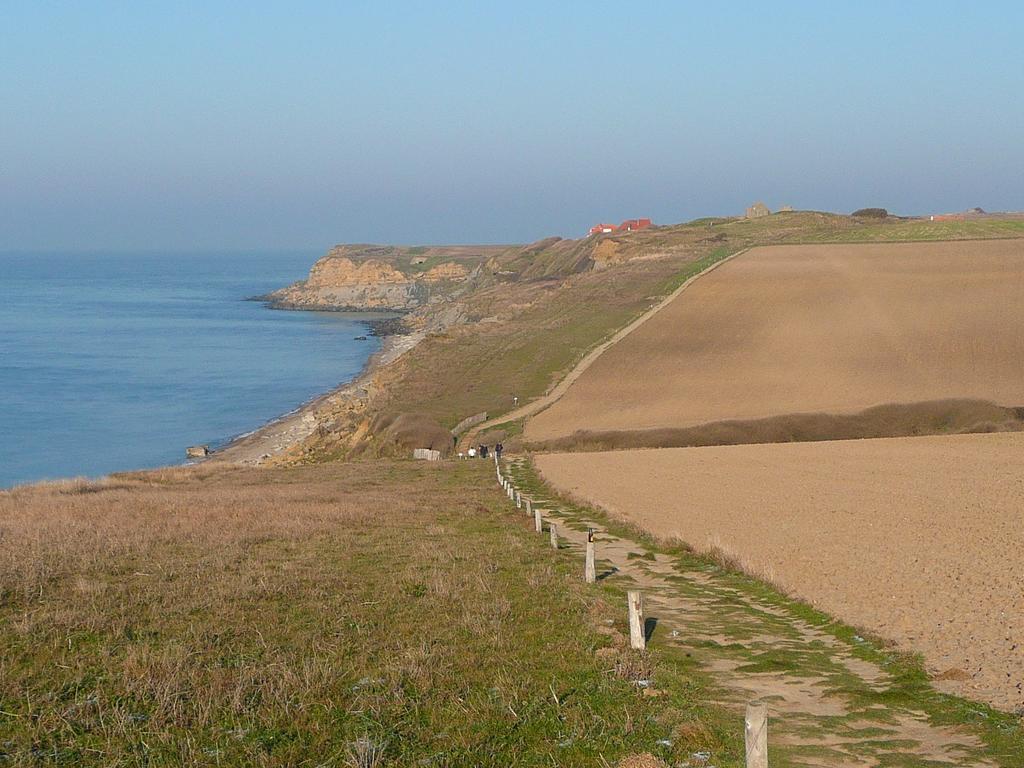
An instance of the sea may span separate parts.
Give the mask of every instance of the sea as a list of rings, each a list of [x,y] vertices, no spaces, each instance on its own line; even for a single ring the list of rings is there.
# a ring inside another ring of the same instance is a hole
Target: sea
[[[43,479],[101,476],[112,472],[182,463],[188,445],[203,444],[218,448],[358,375],[380,342],[367,331],[371,315],[274,310],[248,299],[303,278],[318,254],[298,251],[283,253],[80,253],[36,254],[0,252],[0,488]]]

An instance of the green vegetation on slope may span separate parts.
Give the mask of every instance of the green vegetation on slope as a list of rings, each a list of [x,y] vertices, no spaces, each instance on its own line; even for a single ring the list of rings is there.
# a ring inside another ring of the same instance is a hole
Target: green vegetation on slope
[[[377,407],[393,413],[423,414],[450,428],[468,415],[485,411],[494,416],[512,410],[514,395],[522,403],[547,392],[589,351],[697,273],[736,251],[761,245],[801,243],[898,242],[1024,237],[1024,220],[998,219],[935,222],[917,219],[871,219],[812,212],[778,213],[758,219],[708,219],[579,241],[549,241],[513,251],[516,257],[504,265],[511,270],[509,279],[462,299],[469,323],[429,337],[408,355],[401,369],[387,381],[387,393]],[[601,249],[612,258],[609,267],[548,279],[543,275],[578,268],[581,259],[591,259]]]
[[[718,223],[714,229],[732,239],[742,239],[753,245],[792,243],[919,242],[1019,237],[1024,236],[1024,218],[1012,219],[993,218],[937,221],[897,218],[879,219],[844,216],[836,214],[815,212],[788,212],[755,219],[734,219]]]
[[[1024,236],[1023,220],[995,219],[932,222],[914,219],[870,219],[815,212],[788,212],[755,219],[702,219],[683,224],[571,241],[551,239],[528,246],[509,248],[494,259],[494,277],[457,302],[466,322],[430,335],[381,378],[381,396],[374,401],[368,416],[417,414],[449,429],[468,415],[486,411],[493,417],[514,409],[514,397],[522,404],[547,392],[592,349],[676,289],[682,282],[728,255],[753,246],[789,243],[882,242],[1017,237]],[[338,429],[310,448],[309,459],[343,458],[374,444],[371,432],[356,449],[343,439],[354,432],[358,422],[341,415]],[[388,446],[377,445],[375,450],[387,452]],[[585,268],[599,262],[603,269]]]
[[[508,280],[477,292],[462,300],[467,322],[430,335],[392,367],[381,373],[380,392],[372,414],[422,414],[449,429],[468,415],[484,411],[499,413],[512,409],[516,396],[521,403],[542,394],[572,368],[587,351],[656,303],[682,275],[691,274],[702,253],[695,251],[670,258],[578,274],[566,279]],[[328,435],[313,457],[323,460],[345,456],[350,448],[333,443]]]

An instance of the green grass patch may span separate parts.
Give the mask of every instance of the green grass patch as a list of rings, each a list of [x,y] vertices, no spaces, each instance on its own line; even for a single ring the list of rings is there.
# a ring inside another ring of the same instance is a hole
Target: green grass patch
[[[672,696],[652,700],[596,651],[615,644],[605,629],[625,629],[617,586],[586,587],[568,561],[550,550],[493,486],[490,463],[373,462],[272,471],[234,471],[170,484],[128,481],[128,489],[68,497],[23,491],[16,502],[27,512],[5,531],[5,542],[21,548],[19,568],[0,571],[0,765],[350,765],[529,766],[613,764],[624,755],[650,751],[675,759],[702,748],[724,756],[721,765],[739,765],[740,730],[732,718],[710,702],[706,680],[694,670],[663,668],[657,658],[642,661],[672,682]],[[39,534],[46,529],[48,550],[24,546]],[[88,530],[68,535],[84,519]]]

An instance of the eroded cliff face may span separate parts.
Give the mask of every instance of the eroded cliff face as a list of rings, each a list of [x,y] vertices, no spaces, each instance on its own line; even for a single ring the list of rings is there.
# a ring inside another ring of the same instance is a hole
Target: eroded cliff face
[[[449,298],[457,294],[471,276],[471,269],[464,264],[453,261],[442,261],[424,269],[426,261],[390,248],[383,254],[389,261],[356,251],[348,246],[339,246],[314,264],[307,279],[281,289],[263,297],[275,307],[293,309],[366,310],[407,312],[425,305],[433,299]],[[409,264],[405,272],[392,262],[404,260]]]
[[[361,263],[357,263],[343,256],[328,256],[319,260],[314,264],[304,285],[307,289],[317,289],[357,285],[380,284],[395,284],[408,282],[407,276],[388,264],[372,259]]]
[[[616,265],[643,251],[641,241],[647,230],[625,236],[568,240],[552,236],[527,245],[471,245],[437,246],[337,245],[314,264],[307,279],[260,298],[279,308],[292,309],[409,312],[465,295],[470,291],[505,282],[561,279],[593,269]]]
[[[445,262],[435,266],[423,273],[422,279],[427,282],[460,281],[464,280],[469,276],[470,272],[464,265],[453,262]]]

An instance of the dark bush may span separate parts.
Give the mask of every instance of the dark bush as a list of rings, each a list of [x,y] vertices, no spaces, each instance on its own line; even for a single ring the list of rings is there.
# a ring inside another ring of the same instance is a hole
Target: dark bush
[[[883,208],[863,208],[853,212],[852,216],[856,217],[875,218],[888,218],[888,211]]]

